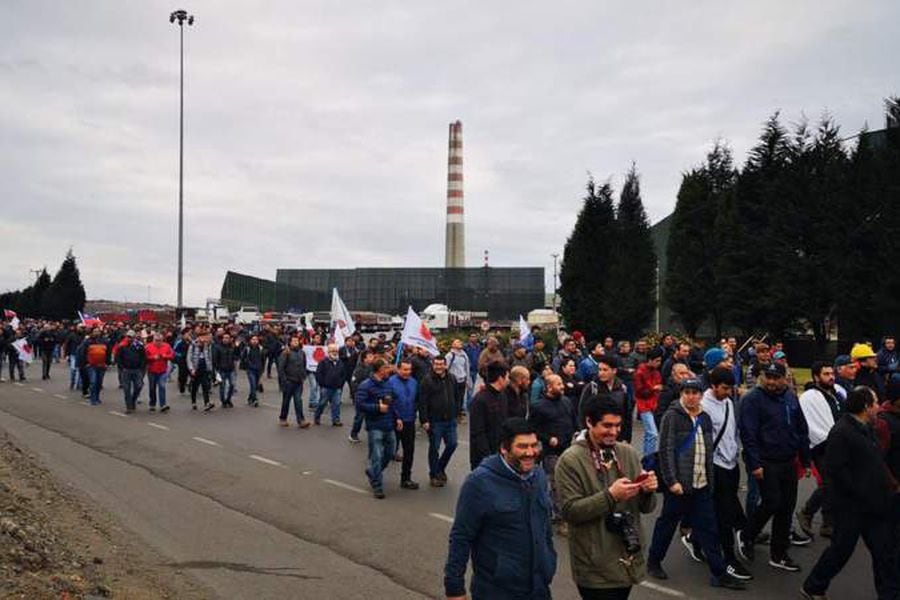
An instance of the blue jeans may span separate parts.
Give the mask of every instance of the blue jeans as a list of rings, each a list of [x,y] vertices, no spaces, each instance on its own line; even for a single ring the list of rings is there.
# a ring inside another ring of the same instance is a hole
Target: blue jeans
[[[455,419],[450,421],[436,421],[430,423],[428,456],[429,466],[429,474],[430,478],[434,478],[444,472],[451,458],[457,447],[457,423]],[[439,454],[441,442],[443,442],[444,446],[443,452]]]
[[[74,356],[69,356],[68,361],[70,372],[70,391],[80,386],[80,371],[76,364],[76,360]],[[2,371],[2,361],[0,361],[0,371]]]
[[[254,369],[248,369],[246,371],[249,389],[248,402],[252,402],[257,401],[257,393],[259,385],[260,372]]]
[[[641,420],[644,428],[643,449],[643,455],[647,456],[658,451],[658,432],[654,416],[652,411],[646,411],[639,414]]]
[[[235,390],[235,381],[236,375],[234,370],[229,371],[218,371],[222,381],[219,386],[220,405],[230,404]],[[226,392],[226,386],[227,388],[227,395]]]
[[[319,403],[315,410],[315,421],[319,422],[322,414],[329,401],[331,404],[331,423],[340,422],[340,412],[342,393],[342,389],[327,388],[323,387],[320,390]]]
[[[160,409],[166,406],[166,386],[168,379],[168,372],[158,374],[148,373],[148,379],[149,405],[151,408],[156,406],[158,401]]]
[[[357,407],[356,408],[353,423],[351,430],[350,436],[354,438],[358,438],[360,432],[363,424],[365,416],[363,412]]]
[[[310,410],[317,408],[320,400],[320,390],[314,373],[308,371],[307,380],[309,391],[308,406]]]
[[[368,446],[368,466],[366,470],[366,474],[369,479],[371,487],[375,490],[378,491],[383,489],[383,481],[382,474],[384,469],[390,464],[396,452],[396,439],[394,430],[387,431],[376,429],[369,429],[367,432]]]
[[[304,418],[301,396],[304,384],[285,381],[282,386],[282,401],[281,410],[279,418],[282,421],[286,421],[288,417],[291,402],[293,402],[296,417],[298,423],[302,422]]]
[[[106,371],[105,367],[89,367],[88,371],[90,386],[90,404],[95,405],[100,404],[100,392],[103,382],[104,376]]]
[[[692,540],[699,543],[705,554],[713,580],[718,580],[725,572],[726,566],[719,542],[715,511],[712,494],[709,485],[702,489],[688,494],[677,496],[665,491],[662,511],[656,522],[648,555],[648,562],[661,563],[665,556],[679,523],[687,516],[692,528],[691,535]]]
[[[127,409],[135,409],[137,399],[140,395],[143,385],[143,380],[144,374],[142,369],[135,369],[127,368],[125,369],[120,369],[120,377],[122,382],[124,401]]]

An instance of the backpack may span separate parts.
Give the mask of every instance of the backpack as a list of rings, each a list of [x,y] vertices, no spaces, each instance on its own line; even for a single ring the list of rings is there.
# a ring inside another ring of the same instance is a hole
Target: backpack
[[[88,345],[86,354],[87,364],[92,367],[105,367],[107,359],[107,348],[105,344],[101,343],[92,343]]]

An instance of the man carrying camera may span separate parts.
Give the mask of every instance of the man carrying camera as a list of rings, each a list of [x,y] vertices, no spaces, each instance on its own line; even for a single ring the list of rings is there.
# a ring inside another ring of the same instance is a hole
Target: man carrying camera
[[[692,525],[691,539],[700,544],[711,572],[711,585],[736,590],[744,589],[744,583],[728,573],[719,542],[712,491],[714,442],[712,423],[708,414],[704,413],[701,404],[704,384],[696,377],[683,381],[679,401],[671,405],[662,419],[659,446],[659,466],[664,488],[664,502],[662,511],[656,522],[649,552],[647,569],[650,575],[659,579],[669,578],[661,565],[679,522],[685,519]]]
[[[643,535],[639,515],[651,513],[655,505],[656,475],[642,471],[638,454],[629,444],[617,441],[623,422],[622,406],[610,397],[595,394],[584,399],[582,405],[583,419],[578,426],[587,426],[558,460],[555,475],[562,517],[568,524],[570,553],[574,580],[584,600],[602,599],[617,600],[627,598],[633,585],[638,583],[645,577],[646,567],[641,551]]]

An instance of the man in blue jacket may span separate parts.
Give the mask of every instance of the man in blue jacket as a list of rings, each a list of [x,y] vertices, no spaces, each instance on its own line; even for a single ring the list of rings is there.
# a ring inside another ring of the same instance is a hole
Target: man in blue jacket
[[[546,476],[537,462],[540,444],[534,427],[524,419],[517,417],[506,420],[502,425],[500,452],[485,459],[467,478],[461,490],[450,535],[444,581],[447,600],[465,599],[465,574],[470,555],[472,560],[471,600],[550,600],[550,584],[556,570],[557,555],[553,545],[550,518],[550,501]]]
[[[745,529],[737,532],[737,551],[744,560],[753,560],[753,542],[769,520],[773,520],[769,565],[775,568],[795,572],[801,569],[787,554],[792,517],[796,505],[798,484],[794,460],[798,457],[809,475],[810,457],[808,427],[797,397],[786,384],[786,370],[783,364],[771,363],[761,370],[761,385],[754,388],[741,399],[739,425],[748,475],[758,482],[763,504],[753,512]]]
[[[404,358],[399,364],[396,373],[389,378],[388,382],[391,389],[397,413],[402,423],[402,427],[398,428],[397,433],[402,449],[401,488],[413,490],[419,489],[419,484],[411,479],[411,475],[415,446],[415,425],[417,409],[418,382],[412,375],[412,364],[410,360]]]
[[[403,423],[399,417],[388,380],[393,366],[381,358],[373,361],[373,375],[361,384],[357,390],[355,400],[357,406],[365,416],[368,442],[368,466],[366,470],[375,498],[381,499],[385,497],[383,489],[383,471],[391,461],[396,451],[395,428],[402,431]]]

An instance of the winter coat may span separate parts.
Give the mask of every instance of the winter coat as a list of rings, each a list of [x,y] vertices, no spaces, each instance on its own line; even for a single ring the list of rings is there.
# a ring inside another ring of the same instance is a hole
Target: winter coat
[[[713,476],[713,443],[712,423],[708,414],[701,411],[697,417],[700,425],[691,444],[685,445],[694,428],[695,423],[680,402],[674,402],[663,417],[659,437],[659,470],[662,480],[659,484],[667,489],[676,483],[680,483],[686,495],[693,492],[694,466],[694,455],[696,447],[696,436],[702,435],[705,449],[705,470],[708,483],[707,489],[711,488]]]
[[[227,345],[219,343],[214,345],[212,351],[212,357],[214,369],[220,372],[230,372],[235,369],[236,355],[234,346],[230,344]]]
[[[807,468],[810,464],[810,451],[807,424],[795,394],[788,389],[780,394],[771,394],[760,387],[756,387],[743,396],[740,402],[739,417],[739,428],[744,451],[744,459],[749,473],[762,466],[762,461],[783,462],[791,461],[799,454],[801,462]]]
[[[561,455],[569,446],[576,431],[575,413],[571,401],[565,396],[554,398],[544,396],[531,412],[529,420],[534,426],[542,443],[544,455]],[[556,447],[550,446],[550,440],[554,436],[558,442]]]
[[[355,403],[359,410],[365,414],[366,430],[395,431],[395,420],[400,419],[393,396],[393,392],[387,380],[382,381],[378,380],[373,376],[362,383],[357,390],[355,397]],[[379,403],[383,400],[390,405],[386,413],[380,412]]]
[[[342,361],[338,359],[325,358],[318,363],[315,374],[316,381],[319,386],[328,389],[341,389],[344,384],[344,366]]]
[[[457,418],[457,408],[455,396],[455,383],[450,375],[446,373],[443,377],[439,377],[432,371],[423,378],[419,387],[419,416],[422,423],[449,422]]]
[[[508,417],[520,417],[524,418],[528,416],[530,405],[530,387],[520,392],[510,383],[505,389],[504,393],[506,400]]]
[[[662,384],[662,376],[659,369],[650,367],[647,363],[642,363],[638,367],[634,377],[634,394],[636,399],[637,409],[638,413],[649,412],[654,413],[657,408],[659,399],[660,391],[654,390],[655,386]]]
[[[628,587],[644,580],[646,573],[645,552],[637,553],[632,562],[633,579],[618,560],[626,554],[621,535],[609,531],[605,524],[606,517],[613,512],[628,512],[632,514],[643,548],[648,546],[647,534],[641,524],[641,514],[651,514],[655,508],[656,494],[643,492],[624,502],[615,502],[608,492],[610,485],[620,477],[635,478],[643,471],[637,451],[627,443],[616,442],[614,451],[617,459],[608,471],[598,471],[593,462],[586,431],[582,431],[557,462],[555,480],[559,496],[560,511],[569,528],[569,555],[574,581],[579,586],[595,589]]]
[[[146,356],[144,344],[138,339],[133,339],[130,343],[126,343],[119,346],[116,357],[116,364],[121,369],[144,369],[146,366]]]
[[[164,342],[151,342],[145,346],[145,352],[147,363],[147,369],[148,373],[157,375],[166,373],[168,369],[168,364],[174,357],[174,351],[168,343]]]
[[[302,348],[293,349],[289,348],[285,348],[278,357],[277,365],[278,369],[279,381],[295,384],[303,384],[307,375],[306,356]]]
[[[412,377],[405,379],[394,373],[389,379],[388,383],[392,391],[397,413],[400,419],[405,423],[414,423],[416,419],[417,407],[418,382]]]
[[[264,366],[266,355],[266,350],[260,345],[254,346],[248,345],[243,347],[241,353],[241,360],[242,368],[246,370],[252,370],[258,372],[262,372]]]
[[[459,495],[454,523],[451,530],[448,556],[445,568],[445,592],[448,597],[465,595],[466,566],[471,556],[472,564],[471,597],[493,600],[550,600],[549,588],[557,567],[557,559],[550,520],[550,501],[546,476],[541,467],[536,466],[529,479],[524,481],[505,464],[498,454],[488,458],[466,478]]]
[[[835,425],[828,437],[825,458],[825,477],[834,513],[839,516],[844,511],[880,517],[887,516],[891,506],[890,482],[886,465],[871,426],[863,423],[851,414],[845,414]]]
[[[490,385],[486,385],[483,390],[477,393],[473,399],[469,409],[470,449],[470,465],[473,470],[479,465],[484,458],[499,451],[501,425],[508,415],[505,395]]]

